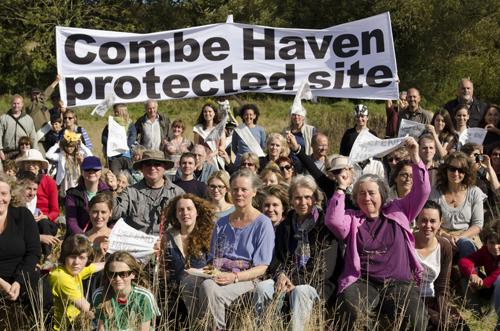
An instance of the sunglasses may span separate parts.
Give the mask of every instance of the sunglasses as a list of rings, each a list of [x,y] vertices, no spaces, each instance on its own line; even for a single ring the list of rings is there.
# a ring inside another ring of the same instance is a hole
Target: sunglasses
[[[131,269],[126,271],[114,272],[110,272],[109,271],[108,276],[110,279],[114,279],[118,276],[122,279],[129,277],[132,273]]]
[[[286,166],[281,166],[279,167],[281,171],[288,170],[288,171],[292,169],[294,167],[290,165],[284,165]]]
[[[144,161],[144,166],[149,167],[162,167],[163,165],[163,163],[162,162],[154,161],[146,161],[145,163]]]
[[[253,163],[248,162],[245,162],[241,163],[241,166],[244,167],[253,167],[256,165]]]
[[[457,172],[457,171],[461,174],[465,174],[465,170],[463,168],[459,168],[451,166],[449,166],[447,170],[448,172],[453,173]]]
[[[387,160],[389,163],[396,162],[396,163],[402,160],[400,159],[402,158],[392,157],[388,157]]]
[[[94,173],[99,171],[102,169],[84,169],[84,171],[90,173]]]
[[[75,118],[73,117],[71,117],[67,116],[69,117],[65,117],[62,119],[67,120],[71,120]]]

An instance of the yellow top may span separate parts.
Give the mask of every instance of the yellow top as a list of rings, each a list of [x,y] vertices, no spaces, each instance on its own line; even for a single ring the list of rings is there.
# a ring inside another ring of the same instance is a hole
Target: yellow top
[[[71,324],[81,311],[74,306],[74,302],[85,297],[83,289],[82,280],[86,279],[94,273],[96,268],[94,264],[91,264],[83,269],[78,275],[74,276],[67,272],[63,266],[60,266],[51,271],[49,275],[49,279],[54,305],[54,321],[53,326],[54,330],[61,330],[61,325],[65,325],[69,321]]]

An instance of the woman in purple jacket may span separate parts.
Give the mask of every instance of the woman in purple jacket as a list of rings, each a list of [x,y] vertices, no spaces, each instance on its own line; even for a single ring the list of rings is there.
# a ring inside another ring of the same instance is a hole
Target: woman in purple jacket
[[[402,329],[425,330],[427,325],[427,313],[415,283],[420,281],[423,269],[416,256],[410,223],[420,212],[430,193],[429,175],[418,153],[418,143],[412,138],[407,138],[406,145],[411,155],[413,184],[411,192],[403,198],[387,202],[388,188],[383,178],[370,174],[360,177],[353,187],[352,199],[359,207],[361,211],[345,210],[345,190],[348,184],[340,181],[336,191],[329,203],[325,219],[325,223],[335,236],[345,242],[346,246],[344,261],[344,268],[338,282],[338,288],[342,312],[348,329],[352,329],[364,322],[364,318],[380,311],[394,321],[399,321],[403,316]]]

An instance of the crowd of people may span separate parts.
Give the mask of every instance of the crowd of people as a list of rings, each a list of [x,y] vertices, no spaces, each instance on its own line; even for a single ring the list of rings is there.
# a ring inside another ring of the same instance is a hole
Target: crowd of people
[[[401,146],[386,155],[352,163],[348,159],[358,136],[365,131],[377,136],[369,127],[369,108],[359,103],[353,110],[354,127],[345,129],[338,153],[331,155],[328,134],[307,123],[307,110],[299,103],[290,108],[290,124],[280,132],[266,132],[266,128],[257,124],[261,112],[256,104],[241,104],[238,110],[241,124],[232,115],[227,103],[205,103],[193,128],[193,141],[186,132],[186,123],[160,113],[155,99],[144,103],[144,115],[133,122],[125,104],[114,104],[112,117],[102,133],[102,159],[97,156],[97,145],[77,122],[77,113],[51,94],[60,80],[60,76],[44,91],[32,89],[30,106],[25,109],[22,95],[13,95],[10,110],[0,117],[0,295],[7,306],[21,306],[30,315],[34,306],[49,316],[46,322],[54,331],[75,328],[79,320],[86,317],[97,330],[153,330],[162,316],[175,325],[194,326],[202,320],[206,328],[227,329],[231,323],[231,311],[243,298],[250,303],[257,324],[271,312],[284,318],[293,331],[306,328],[317,305],[341,329],[369,328],[383,323],[382,314],[390,320],[400,320],[401,328],[420,330],[469,329],[453,302],[452,293],[460,295],[475,313],[484,315],[491,300],[496,313],[500,315],[500,213],[498,206],[500,194],[500,108],[477,99],[473,93],[473,83],[468,79],[460,80],[456,97],[434,112],[422,109],[418,88],[401,92],[399,101],[386,101],[387,124],[384,139],[397,137],[403,119],[425,124],[425,131],[417,137],[407,137]],[[133,251],[108,252],[109,240],[114,224],[121,219],[136,230],[158,237],[151,260],[136,260]],[[479,127],[488,131],[482,144],[464,142],[460,137],[466,129]],[[9,320],[9,314],[0,318],[2,324]]]

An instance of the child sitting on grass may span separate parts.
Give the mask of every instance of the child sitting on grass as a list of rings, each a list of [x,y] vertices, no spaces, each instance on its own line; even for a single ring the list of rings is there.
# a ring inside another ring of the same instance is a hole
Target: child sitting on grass
[[[105,263],[91,263],[93,255],[93,251],[90,241],[83,235],[72,235],[64,240],[61,248],[61,252],[59,260],[60,265],[49,273],[49,277],[54,305],[53,330],[70,330],[76,318],[81,313],[86,313],[92,318],[91,307],[84,294],[82,280],[89,278],[91,275],[103,269]]]
[[[146,276],[142,273],[140,265],[133,256],[126,252],[119,251],[112,254],[108,259],[104,268],[103,285],[95,291],[92,297],[93,306],[96,307],[96,315],[98,322],[98,331],[111,330],[138,330],[145,331],[154,330],[154,324],[156,316],[160,316],[160,312],[158,308],[154,297],[152,293],[144,287],[138,285],[148,286]]]
[[[460,259],[458,263],[462,276],[468,279],[467,294],[471,307],[477,312],[479,310],[479,298],[483,298],[489,300],[493,297],[494,305],[497,316],[497,327],[500,327],[500,279],[497,278],[500,274],[500,225],[497,223],[489,228],[483,230],[483,236],[485,244],[477,251],[466,257]],[[478,274],[477,268],[484,267],[487,276]]]

